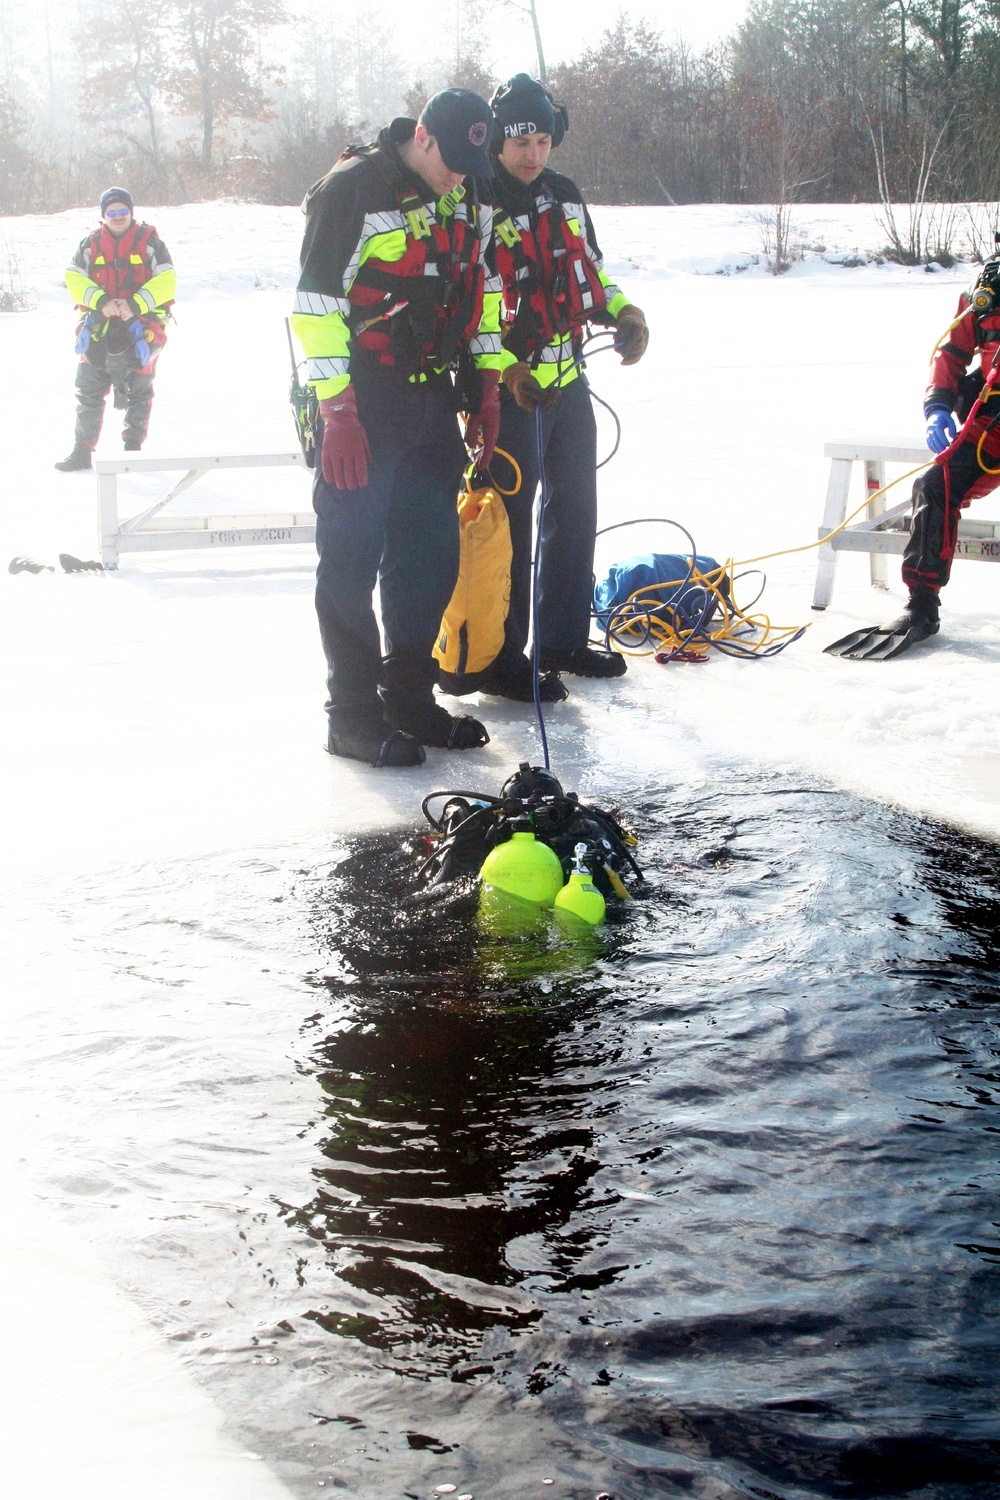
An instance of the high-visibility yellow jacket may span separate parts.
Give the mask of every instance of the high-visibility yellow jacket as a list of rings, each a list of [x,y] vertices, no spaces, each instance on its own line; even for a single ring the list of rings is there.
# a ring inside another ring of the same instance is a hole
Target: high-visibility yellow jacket
[[[418,379],[451,367],[464,350],[478,369],[501,369],[515,359],[500,347],[500,305],[502,288],[492,252],[492,206],[478,203],[470,180],[438,200],[425,183],[403,165],[397,148],[412,137],[416,122],[399,118],[381,132],[376,147],[347,152],[309,192],[303,205],[307,221],[301,256],[301,272],[291,323],[306,358],[306,377],[320,400],[339,394],[350,381],[352,359],[364,351]]]
[[[164,342],[168,309],[176,295],[176,274],[168,251],[154,226],[134,222],[122,236],[114,237],[104,224],[82,240],[65,274],[65,281],[73,301],[82,311],[99,317],[99,306],[106,297],[127,299],[145,328],[153,332],[152,343]],[[108,324],[92,320],[91,336],[95,341],[104,335]]]

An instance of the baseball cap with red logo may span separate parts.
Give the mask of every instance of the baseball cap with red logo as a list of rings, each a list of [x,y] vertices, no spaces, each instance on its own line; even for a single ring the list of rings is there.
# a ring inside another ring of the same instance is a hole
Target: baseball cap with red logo
[[[487,150],[493,126],[493,115],[489,105],[481,96],[466,88],[454,87],[439,92],[428,101],[421,113],[421,121],[437,142],[443,161],[450,171],[487,179],[493,176],[493,167]]]

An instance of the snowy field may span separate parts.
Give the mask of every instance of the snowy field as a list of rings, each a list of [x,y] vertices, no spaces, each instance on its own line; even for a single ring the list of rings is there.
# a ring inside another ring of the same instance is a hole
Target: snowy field
[[[337,833],[413,823],[426,790],[454,783],[454,758],[433,749],[419,771],[383,774],[324,755],[323,665],[311,602],[313,559],[307,547],[128,555],[115,575],[0,574],[4,638],[5,892],[30,925],[33,894],[99,875],[113,891],[118,867],[316,844]],[[682,522],[704,554],[747,560],[814,541],[827,485],[823,442],[857,434],[920,443],[928,356],[973,269],[934,271],[835,261],[878,251],[885,238],[870,207],[800,207],[794,221],[813,251],[784,278],[767,276],[752,211],[727,207],[595,209],[594,219],[610,271],[645,310],[652,336],[646,360],[628,371],[606,354],[592,361],[592,386],[622,417],[621,451],[601,475],[601,525],[654,515]],[[668,783],[722,784],[732,768],[759,765],[879,800],[997,840],[1000,827],[1000,568],[959,561],[943,602],[941,636],[897,662],[873,666],[829,659],[822,647],[858,625],[894,616],[903,598],[898,559],[889,559],[889,594],[870,588],[867,556],[841,555],[832,606],[820,615],[810,610],[817,554],[807,550],[769,560],[762,607],[778,625],[808,624],[806,637],[770,662],[713,659],[706,668],[638,661],[610,688],[570,681],[571,697],[548,714],[553,769],[583,794],[613,801],[616,789],[659,771]],[[297,211],[218,203],[147,211],[174,255],[179,286],[175,325],[160,367],[147,453],[166,456],[291,450],[285,317],[295,283],[301,219]],[[76,211],[0,222],[36,308],[0,317],[0,392],[6,433],[0,562],[20,553],[54,564],[59,552],[98,556],[94,476],[53,471],[73,443],[73,318],[61,272],[95,215]],[[177,514],[308,510],[308,479],[299,470],[220,476],[176,502]],[[530,709],[487,699],[480,710],[493,739],[482,755],[462,757],[459,783],[497,786],[520,759],[539,755]],[[634,551],[684,549],[671,528],[642,526],[602,541],[598,567]],[[169,1432],[150,1423],[148,1450],[123,1456],[150,1495],[177,1493],[185,1479],[173,1470],[147,1486],[148,1466],[174,1447]],[[12,1287],[38,1263],[41,1230],[6,1245]],[[222,1466],[212,1495],[254,1494],[228,1448],[211,1459]],[[152,477],[122,487],[124,513],[138,512],[167,487]],[[94,1372],[109,1421],[125,1392]],[[51,1277],[67,1298],[81,1269],[52,1262]],[[109,413],[98,454],[121,453],[116,417]],[[27,1406],[33,1389],[30,1357],[16,1375]],[[100,1302],[96,1270],[80,1311]],[[115,1348],[141,1333],[114,1325]],[[612,444],[611,420],[598,411],[602,442]],[[11,1123],[14,1160],[26,1126]],[[971,515],[1000,516],[989,497]],[[16,1492],[49,1494],[36,1477]]]
[[[6,636],[5,700],[18,711],[6,744],[9,783],[20,789],[4,843],[15,870],[285,840],[304,830],[411,818],[415,786],[331,762],[316,750],[323,737],[323,668],[310,602],[312,559],[306,547],[128,556],[116,577],[1,575]],[[826,486],[825,440],[861,434],[920,441],[928,354],[971,273],[968,265],[933,274],[886,265],[845,268],[816,253],[778,280],[761,268],[759,231],[747,209],[597,209],[595,217],[608,265],[646,312],[653,333],[647,359],[630,371],[606,354],[592,361],[592,383],[623,419],[621,451],[601,475],[601,525],[650,514],[681,521],[704,553],[743,560],[814,541]],[[841,555],[832,608],[813,614],[814,550],[768,561],[763,607],[775,622],[809,624],[806,638],[767,664],[716,660],[706,669],[638,662],[613,690],[580,685],[551,719],[600,740],[612,761],[704,762],[708,771],[733,757],[802,768],[835,784],[995,837],[1000,831],[1000,696],[992,679],[1000,657],[1000,575],[989,565],[959,562],[944,598],[941,637],[898,662],[876,667],[827,659],[822,646],[861,623],[893,617],[902,598],[898,559],[889,559],[890,595],[870,589],[867,556]],[[283,321],[295,279],[301,221],[297,210],[210,204],[150,212],[172,251],[180,274],[176,324],[160,366],[148,454],[287,451],[295,444],[286,402],[288,358]],[[53,563],[60,550],[91,558],[97,550],[94,476],[55,473],[73,438],[72,313],[60,281],[66,259],[92,216],[75,212],[3,224],[38,308],[0,318],[0,395],[7,420],[2,559],[22,552]],[[308,481],[299,471],[276,471],[188,491],[173,507],[179,513],[308,510]],[[833,256],[876,251],[884,237],[870,207],[797,209],[802,238]],[[499,772],[536,742],[522,710],[491,702],[483,712],[495,739],[485,759]],[[671,528],[638,527],[603,541],[598,566],[634,551],[683,546]],[[168,488],[150,477],[121,492],[126,514]],[[99,453],[120,453],[116,419],[108,417]],[[432,754],[418,784],[440,777],[440,755]],[[972,514],[994,515],[989,497]],[[598,412],[610,447],[611,419]]]

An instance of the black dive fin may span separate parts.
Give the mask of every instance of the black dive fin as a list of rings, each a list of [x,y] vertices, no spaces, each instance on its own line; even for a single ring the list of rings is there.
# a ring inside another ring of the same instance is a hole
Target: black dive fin
[[[82,560],[66,553],[59,553],[59,562],[64,571],[68,573],[85,572],[94,572],[105,571],[104,566],[101,562],[93,560]]]
[[[884,626],[872,626],[852,632],[827,646],[824,653],[852,660],[885,661],[901,655],[917,643],[937,633],[940,627],[937,618],[921,612],[913,612],[906,610],[896,620]]]

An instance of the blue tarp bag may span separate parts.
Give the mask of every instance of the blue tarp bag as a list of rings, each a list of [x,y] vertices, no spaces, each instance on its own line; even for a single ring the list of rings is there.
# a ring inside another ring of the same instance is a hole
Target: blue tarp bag
[[[605,576],[594,584],[594,611],[599,624],[604,630],[634,593],[667,584],[675,585],[658,591],[663,604],[657,606],[645,599],[638,607],[644,615],[669,619],[680,629],[691,630],[707,624],[718,607],[716,598],[695,582],[684,583],[692,569],[690,555],[648,553],[636,555],[612,565]],[[714,573],[720,566],[716,559],[706,555],[696,555],[693,560],[695,569],[704,574]],[[728,593],[728,579],[724,578],[718,586],[723,594]]]

